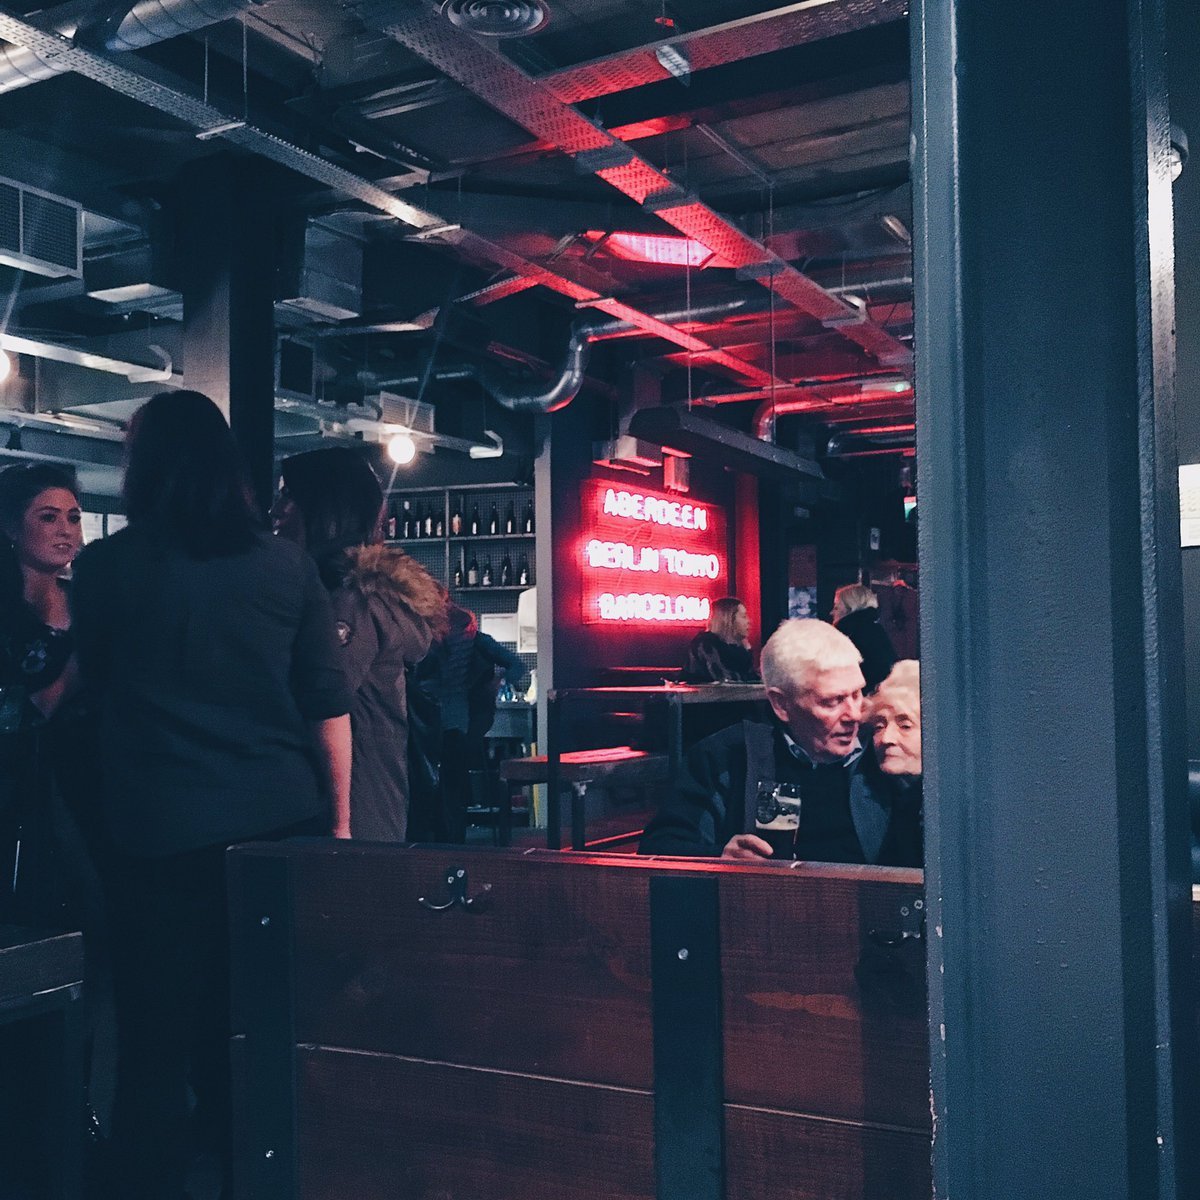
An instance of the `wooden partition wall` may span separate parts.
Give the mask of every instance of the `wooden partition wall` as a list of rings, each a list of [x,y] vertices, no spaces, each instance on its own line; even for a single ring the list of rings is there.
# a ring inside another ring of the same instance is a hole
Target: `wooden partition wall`
[[[236,848],[231,853],[239,1197],[315,1200],[635,1200],[835,1200],[840,1197],[929,1197],[929,1111],[920,873],[849,867],[763,868],[514,851],[409,849],[318,844]]]

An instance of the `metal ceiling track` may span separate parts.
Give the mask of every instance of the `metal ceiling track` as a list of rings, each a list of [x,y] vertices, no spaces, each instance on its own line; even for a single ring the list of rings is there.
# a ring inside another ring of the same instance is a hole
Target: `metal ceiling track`
[[[908,0],[805,0],[789,5],[585,62],[540,76],[540,81],[563,103],[574,104],[671,78],[658,55],[665,48],[681,53],[695,72],[908,18]]]
[[[913,360],[910,349],[864,315],[808,278],[720,213],[716,212],[631,148],[562,100],[546,85],[511,63],[497,48],[457,30],[431,11],[414,8],[397,21],[393,0],[352,0],[350,7],[365,24],[389,36],[540,139],[571,155],[580,171],[596,175],[683,234],[699,242],[735,267],[743,278],[757,281],[788,303],[863,348],[885,366],[907,369]]]
[[[396,197],[374,183],[272,133],[256,127],[173,86],[151,78],[55,32],[43,30],[19,18],[0,12],[0,36],[115,92],[171,116],[199,132],[218,137],[358,201],[427,234],[428,238],[456,245],[461,251],[565,296],[581,306],[592,306],[683,348],[712,365],[719,366],[757,385],[770,386],[774,377],[758,367],[637,310],[540,263],[531,261],[454,223],[445,216],[418,207]]]

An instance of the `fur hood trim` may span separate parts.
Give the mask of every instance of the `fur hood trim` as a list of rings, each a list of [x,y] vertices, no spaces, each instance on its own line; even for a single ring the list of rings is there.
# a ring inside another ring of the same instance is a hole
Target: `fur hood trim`
[[[399,549],[376,543],[349,548],[345,553],[347,570],[344,583],[369,598],[375,596],[399,603],[430,624],[436,638],[442,636],[448,626],[447,597],[443,588],[416,560]]]

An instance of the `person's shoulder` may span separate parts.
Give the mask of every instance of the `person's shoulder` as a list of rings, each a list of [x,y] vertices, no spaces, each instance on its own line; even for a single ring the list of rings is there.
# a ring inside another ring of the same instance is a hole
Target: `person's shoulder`
[[[72,569],[72,576],[77,579],[81,573],[85,576],[95,570],[104,570],[106,565],[118,562],[136,552],[140,541],[137,531],[133,527],[127,526],[102,538],[94,540],[86,545],[75,559]]]
[[[740,749],[744,750],[748,736],[753,736],[753,731],[764,730],[771,734],[771,727],[762,722],[741,721],[720,730],[695,743],[692,750],[702,756],[719,757]]]

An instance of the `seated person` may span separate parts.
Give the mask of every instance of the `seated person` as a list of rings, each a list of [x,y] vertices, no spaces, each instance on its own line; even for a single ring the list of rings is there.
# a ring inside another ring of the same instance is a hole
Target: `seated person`
[[[754,669],[749,640],[750,620],[745,604],[736,597],[726,597],[713,602],[707,630],[697,635],[689,646],[682,677],[685,682],[696,684],[727,681],[742,682],[758,681],[759,675]]]
[[[863,729],[871,734],[875,759],[892,802],[892,817],[881,860],[891,865],[921,867],[923,862],[921,710],[919,684],[919,662],[909,659],[897,662],[888,676],[867,701]]]
[[[882,861],[892,813],[890,795],[858,740],[863,703],[860,655],[850,640],[827,623],[810,618],[785,621],[762,649],[761,670],[775,722],[746,721],[697,743],[687,755],[685,769],[668,800],[646,828],[640,853],[714,857],[760,861],[772,858],[858,863]]]
[[[870,694],[888,674],[897,657],[887,632],[879,621],[879,600],[872,588],[863,584],[852,584],[838,588],[835,593],[831,617],[836,628],[850,638],[862,656],[861,668],[865,679],[865,693]]]

